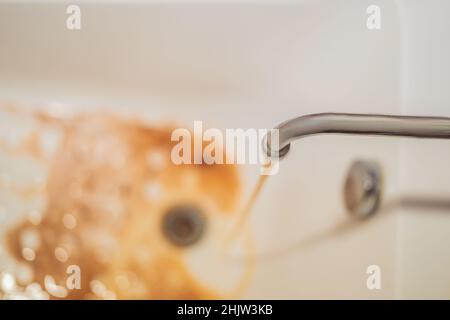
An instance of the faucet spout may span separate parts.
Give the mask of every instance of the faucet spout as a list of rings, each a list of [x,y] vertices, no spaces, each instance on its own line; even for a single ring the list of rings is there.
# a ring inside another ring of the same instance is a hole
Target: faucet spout
[[[450,118],[444,117],[402,116],[392,115],[362,114],[340,113],[322,113],[307,115],[295,118],[282,123],[274,128],[278,130],[278,148],[272,148],[271,134],[266,135],[263,146],[268,157],[276,157],[283,158],[289,151],[291,142],[304,137],[317,134],[328,133],[343,134],[374,135],[393,136],[423,138],[446,139],[450,139]]]

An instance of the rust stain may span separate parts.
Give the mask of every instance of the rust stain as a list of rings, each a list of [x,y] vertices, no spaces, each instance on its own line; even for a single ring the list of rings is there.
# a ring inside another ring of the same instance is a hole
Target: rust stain
[[[240,182],[237,168],[232,165],[174,165],[170,160],[172,145],[170,138],[172,127],[152,128],[135,121],[102,114],[94,115],[90,114],[60,121],[41,114],[37,118],[44,124],[58,125],[64,134],[57,150],[50,160],[50,175],[43,191],[47,199],[47,206],[39,225],[24,221],[9,231],[6,239],[9,250],[16,259],[31,266],[35,281],[44,286],[46,275],[51,275],[57,283],[64,284],[67,278],[66,269],[69,265],[79,265],[82,272],[81,290],[69,290],[66,299],[94,299],[99,297],[92,293],[92,280],[99,280],[120,299],[210,299],[219,298],[221,294],[199,282],[187,269],[183,250],[174,247],[163,238],[160,228],[160,220],[165,208],[180,200],[204,207],[213,202],[218,209],[211,214],[229,215],[236,212],[240,193]],[[23,232],[30,229],[37,232],[41,242],[32,261],[24,260],[20,236]],[[37,157],[42,157],[35,135],[31,135],[20,148]],[[68,255],[58,261],[55,257],[56,247]],[[63,222],[69,218],[69,224]]]

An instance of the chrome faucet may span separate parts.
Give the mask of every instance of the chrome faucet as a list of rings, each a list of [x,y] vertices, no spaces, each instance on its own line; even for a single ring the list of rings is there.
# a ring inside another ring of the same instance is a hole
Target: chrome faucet
[[[273,131],[266,135],[263,141],[263,149],[268,157],[281,159],[289,152],[291,141],[312,135],[326,133],[373,135],[444,139],[450,139],[450,118],[440,117],[396,116],[389,115],[334,113],[321,113],[308,115],[295,118],[282,123],[274,128],[278,130],[278,135],[273,135]],[[382,192],[382,172],[380,167],[377,163],[368,161],[355,161],[349,170],[343,190],[344,200],[348,212],[353,216],[359,218],[367,218],[376,212],[380,203]],[[278,137],[277,143],[272,143],[271,138]],[[427,204],[434,203],[428,200]]]
[[[321,113],[297,117],[282,123],[273,129],[278,129],[278,146],[277,150],[272,150],[271,134],[267,134],[262,146],[269,157],[277,157],[282,158],[289,152],[291,142],[297,139],[312,135],[327,133],[394,136],[424,138],[450,139],[450,118],[444,117],[399,116],[387,115],[365,114],[337,113]]]

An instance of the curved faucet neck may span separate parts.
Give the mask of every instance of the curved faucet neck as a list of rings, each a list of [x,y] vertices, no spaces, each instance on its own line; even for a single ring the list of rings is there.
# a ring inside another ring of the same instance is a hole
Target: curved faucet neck
[[[278,148],[272,149],[271,135],[267,134],[264,144],[265,151],[269,157],[284,157],[289,151],[291,142],[297,139],[311,135],[326,133],[376,135],[410,137],[423,138],[450,139],[450,118],[444,117],[399,116],[395,115],[362,114],[340,113],[321,113],[307,115],[291,119],[282,123],[274,128],[278,130]]]

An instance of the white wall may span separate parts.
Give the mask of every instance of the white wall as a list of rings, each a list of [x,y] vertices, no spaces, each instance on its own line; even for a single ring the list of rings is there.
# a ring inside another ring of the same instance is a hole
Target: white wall
[[[450,2],[443,0],[424,1],[413,0],[411,1],[399,1],[402,20],[402,48],[403,54],[402,107],[403,113],[413,115],[423,115],[450,116]],[[431,209],[423,208],[404,208],[399,218],[398,243],[398,298],[450,298],[450,206],[444,208]],[[401,172],[402,191],[406,195],[415,195],[416,197],[435,198],[450,202],[450,141],[431,141],[405,140],[402,147]]]

